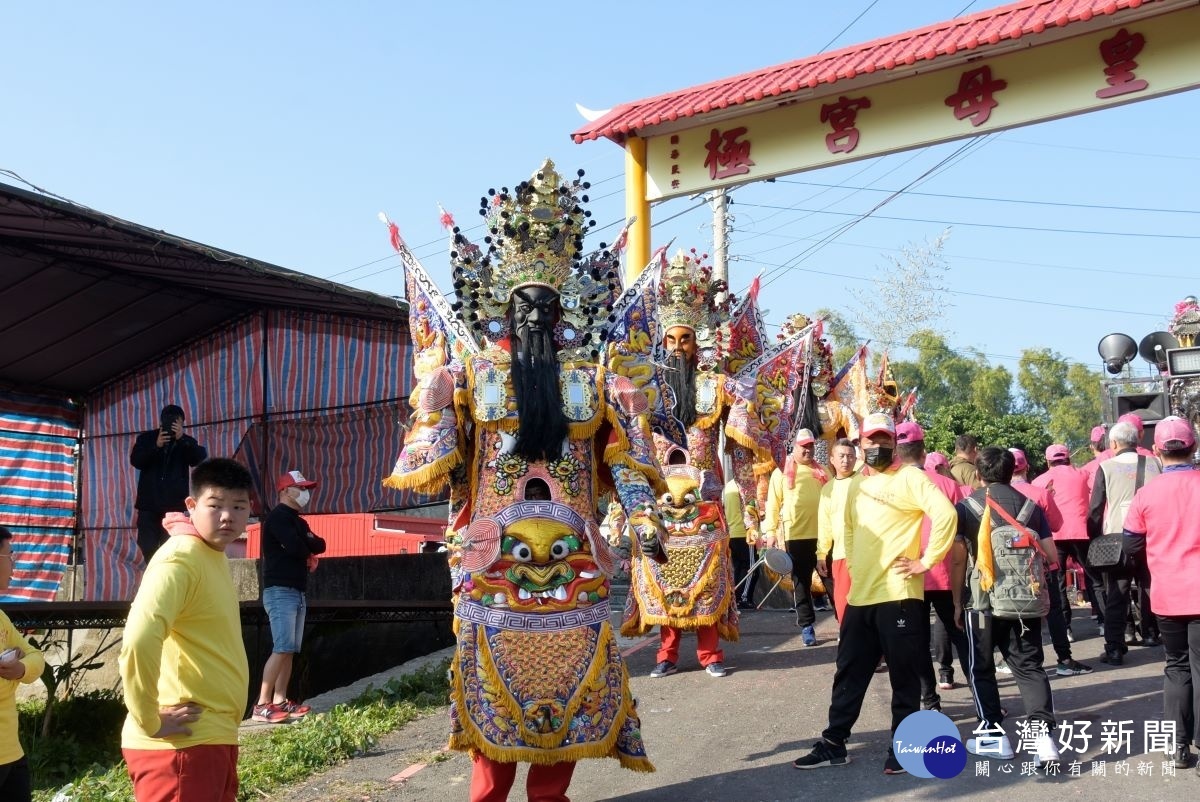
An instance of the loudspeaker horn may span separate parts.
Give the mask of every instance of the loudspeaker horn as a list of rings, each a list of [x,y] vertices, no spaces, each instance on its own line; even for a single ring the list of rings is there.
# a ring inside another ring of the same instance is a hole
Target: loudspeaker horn
[[[1167,350],[1180,347],[1178,341],[1171,333],[1164,331],[1157,331],[1146,335],[1139,344],[1138,351],[1142,358],[1161,371],[1165,371],[1167,366]]]
[[[1121,333],[1112,333],[1102,338],[1098,344],[1098,352],[1110,374],[1119,374],[1126,364],[1132,360],[1137,354],[1137,343],[1128,335]]]

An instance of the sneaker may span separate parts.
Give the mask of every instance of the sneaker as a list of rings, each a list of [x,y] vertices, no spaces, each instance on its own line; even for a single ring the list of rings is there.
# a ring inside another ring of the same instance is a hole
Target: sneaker
[[[259,704],[254,706],[251,718],[254,721],[276,724],[285,722],[289,720],[289,714],[278,705],[269,703],[265,704]]]
[[[929,701],[921,701],[921,710],[930,710],[938,712],[942,712],[940,699]]]
[[[650,678],[659,678],[671,675],[677,673],[677,666],[673,662],[664,660],[657,664],[655,668],[650,673]]]
[[[1161,646],[1161,639],[1156,637],[1149,637],[1143,639],[1140,645],[1144,647],[1156,647]]]
[[[908,774],[907,770],[903,767],[895,756],[893,749],[889,749],[887,758],[886,758],[883,771],[885,775],[891,775]]]
[[[805,646],[810,647],[816,645],[816,640],[814,628],[811,624],[802,628],[802,640]]]
[[[738,600],[737,606],[739,610],[752,610],[756,609],[754,604],[748,600],[744,599]]]
[[[1106,651],[1106,653],[1100,657],[1100,661],[1111,666],[1119,666],[1123,665],[1123,655],[1118,651],[1112,650],[1114,651]]]
[[[970,754],[985,757],[992,757],[1002,760],[1012,760],[1015,754],[1007,735],[985,736],[967,739],[966,748]]]
[[[1011,675],[1012,671],[1010,667],[1003,661],[998,661],[995,667],[995,671],[998,673],[1008,674]]]
[[[955,686],[953,677],[953,673],[942,671],[939,674],[939,680],[937,686],[939,690],[952,690]]]
[[[727,676],[727,671],[721,662],[715,662],[705,666],[705,671],[709,676],[718,678]]]
[[[288,699],[281,703],[277,703],[276,706],[288,714],[289,719],[295,720],[307,716],[311,711],[311,707]]]
[[[1058,662],[1056,672],[1057,676],[1069,676],[1087,674],[1092,673],[1093,669],[1089,666],[1076,661],[1072,659]]]
[[[793,761],[794,768],[805,770],[833,766],[844,766],[850,762],[845,745],[839,746],[823,739],[812,748],[808,754]]]
[[[1191,762],[1191,755],[1190,748],[1186,743],[1177,747],[1173,756],[1173,764],[1175,769],[1185,769],[1189,767]]]
[[[875,673],[884,673],[888,671],[887,665],[885,660],[881,659],[878,664],[875,670]]]
[[[1049,763],[1056,763],[1060,761],[1060,756],[1058,748],[1053,737],[1048,734],[1043,734],[1036,737],[1034,742],[1035,756],[1035,766],[1039,768]]]

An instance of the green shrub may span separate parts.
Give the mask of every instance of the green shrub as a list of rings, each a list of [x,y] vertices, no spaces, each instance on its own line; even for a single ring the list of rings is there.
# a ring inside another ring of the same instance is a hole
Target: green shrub
[[[393,678],[379,688],[370,687],[359,697],[324,714],[313,714],[298,722],[243,736],[239,752],[239,801],[259,800],[279,787],[302,780],[316,772],[365,752],[376,744],[380,736],[392,731],[431,709],[448,703],[447,663],[443,662],[402,677]],[[74,775],[74,783],[62,789],[65,798],[73,802],[131,802],[132,786],[123,763],[111,766],[96,764],[82,776]],[[36,802],[49,802],[54,791],[39,791],[35,796]],[[119,760],[119,735],[112,745]],[[108,735],[119,734],[120,723]]]

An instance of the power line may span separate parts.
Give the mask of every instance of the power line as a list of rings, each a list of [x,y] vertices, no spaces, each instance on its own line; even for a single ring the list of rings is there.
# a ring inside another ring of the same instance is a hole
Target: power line
[[[984,257],[957,253],[943,253],[947,260],[956,260],[974,261],[1060,270],[1125,276],[1129,275],[1129,269],[1113,269],[1095,268]],[[839,246],[850,247],[898,253],[904,253],[903,248],[852,242],[842,240],[835,243]],[[1139,271],[1138,277],[1186,281],[1194,281],[1196,277],[1188,275],[1148,273]],[[775,234],[766,234],[762,236],[771,236],[786,239],[790,241],[817,241],[817,237],[791,237]],[[740,256],[740,260],[747,260],[776,249],[772,248]],[[778,247],[787,247],[786,244]]]
[[[794,180],[777,179],[777,182],[803,186],[853,189],[857,191],[880,192],[899,192],[906,195],[925,197],[1030,205],[1105,210],[1143,212],[1200,215],[1200,210],[1182,209],[1170,209],[1061,202],[951,194],[898,190],[891,190],[873,187],[854,187],[843,184],[827,184]]]
[[[1116,309],[1067,304],[1058,302],[1002,296],[958,290],[945,289],[945,293],[953,295],[960,295],[994,300],[1047,306],[1093,312],[1140,316],[1160,319],[1164,316],[1160,313],[1146,313],[1131,311],[1127,309]],[[828,270],[811,268],[803,268],[792,265],[788,270],[815,274],[846,279],[857,282],[865,282],[871,280],[862,276],[833,272]],[[778,268],[784,266],[761,263],[765,266]]]
[[[1021,140],[1004,137],[1000,141],[1006,143],[1018,144],[1031,146],[1091,152],[1125,156],[1136,156],[1150,158],[1186,160],[1191,161],[1200,161],[1200,157],[1171,154],[1165,154],[1151,153],[1122,150],[1104,149]]]
[[[801,209],[797,211],[811,211],[815,213],[864,219],[868,215],[883,220],[935,224],[947,226],[979,227],[1006,230],[1013,230],[1105,236],[1119,236],[1162,239],[1200,240],[1200,235],[1170,234],[1143,232],[1132,232],[1053,228],[970,222],[874,215],[870,212],[865,213],[841,212]],[[740,204],[745,207],[773,209],[778,208],[788,208],[764,204],[744,203]]]
[[[867,13],[877,4],[878,0],[873,0],[870,4],[824,45],[818,52],[819,54],[824,52],[843,35]]]

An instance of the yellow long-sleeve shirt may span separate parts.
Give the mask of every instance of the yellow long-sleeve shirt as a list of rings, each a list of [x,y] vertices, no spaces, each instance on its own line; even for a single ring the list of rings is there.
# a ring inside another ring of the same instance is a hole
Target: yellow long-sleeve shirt
[[[731,540],[739,538],[744,540],[746,536],[746,529],[743,519],[740,488],[735,481],[731,480],[723,487],[722,499],[729,536]]]
[[[776,469],[771,474],[768,487],[766,516],[763,533],[774,536],[778,540],[789,540],[816,539],[818,535],[818,510],[821,493],[821,484],[811,467],[797,464],[794,485],[788,488],[786,478],[782,470]]]
[[[846,507],[853,484],[861,478],[857,473],[845,478],[831,480],[822,487],[818,515],[818,534],[817,555],[818,561],[822,561],[832,553],[833,560],[845,559],[846,530],[848,521]]]
[[[20,661],[25,667],[24,676],[19,680],[0,678],[0,765],[15,762],[25,755],[18,739],[18,717],[15,698],[16,689],[19,683],[30,684],[40,679],[44,668],[44,659],[42,653],[33,647],[16,629],[6,614],[0,611],[0,653],[12,648],[19,649],[22,655]]]
[[[956,509],[921,470],[911,465],[862,476],[851,488],[846,536],[847,567],[851,578],[851,587],[847,601],[852,605],[860,606],[907,599],[923,599],[924,576],[918,575],[905,579],[893,572],[892,564],[898,557],[919,558],[926,567],[939,564],[951,547],[957,524]],[[926,515],[932,520],[931,532],[924,556],[920,553],[922,521]]]
[[[249,668],[241,634],[239,606],[227,558],[196,536],[173,534],[151,559],[128,616],[119,663],[128,715],[122,732],[122,747],[134,749],[177,749],[202,744],[237,745],[238,727],[248,699]],[[191,725],[192,735],[158,739],[152,736],[160,727],[159,708],[191,701],[201,707],[200,719]]]

